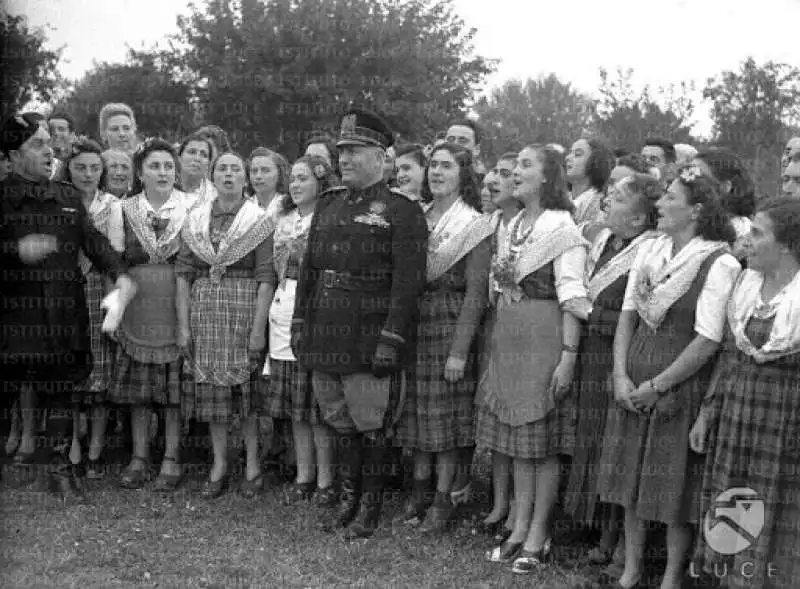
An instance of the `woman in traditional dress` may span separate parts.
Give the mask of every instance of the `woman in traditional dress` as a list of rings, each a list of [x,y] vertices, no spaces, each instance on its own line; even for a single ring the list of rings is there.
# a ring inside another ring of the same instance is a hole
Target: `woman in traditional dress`
[[[141,488],[149,478],[150,446],[149,436],[150,418],[149,408],[155,405],[164,409],[165,425],[165,451],[160,473],[155,482],[155,489],[168,492],[176,489],[182,478],[179,456],[181,425],[181,381],[183,364],[176,337],[176,319],[174,262],[180,246],[180,233],[187,211],[193,200],[176,188],[178,159],[170,144],[161,139],[146,141],[134,156],[134,170],[144,190],[122,201],[125,236],[125,258],[139,287],[137,295],[126,310],[118,336],[118,346],[114,377],[109,392],[110,401],[131,407],[133,454],[131,462],[121,473],[120,484],[126,488]]]
[[[683,167],[665,195],[657,203],[659,218],[657,229],[665,234],[641,247],[630,273],[614,342],[613,376],[615,405],[609,410],[597,487],[601,501],[621,505],[625,510],[626,564],[617,584],[626,589],[642,583],[646,520],[667,524],[667,563],[661,589],[680,587],[691,536],[689,524],[697,521],[701,460],[689,450],[689,431],[697,415],[724,328],[724,309],[741,267],[729,252],[736,235],[721,206],[715,182],[702,174],[696,166]]]
[[[134,173],[133,168],[133,162],[130,155],[122,151],[118,150],[108,149],[102,155],[106,170],[105,183],[100,185],[100,189],[120,199],[128,196],[133,184]]]
[[[275,219],[281,212],[286,201],[289,189],[289,178],[290,168],[288,163],[282,155],[263,147],[258,147],[251,152],[247,160],[247,178],[251,193],[257,204]]]
[[[182,141],[178,149],[178,153],[180,160],[180,186],[185,193],[198,201],[213,200],[216,196],[216,190],[209,178],[209,168],[214,147],[210,139],[197,135],[191,135]]]
[[[188,213],[181,235],[182,246],[174,268],[177,278],[178,344],[185,357],[189,358],[195,388],[188,392],[184,402],[185,411],[201,422],[209,423],[214,459],[214,464],[202,489],[202,496],[209,499],[218,497],[226,490],[229,480],[227,459],[228,431],[234,417],[239,414],[246,453],[246,472],[240,489],[246,495],[253,495],[263,486],[258,449],[257,412],[259,408],[259,392],[254,375],[266,344],[265,339],[270,290],[265,281],[272,256],[265,241],[274,229],[274,223],[258,205],[245,196],[246,176],[244,159],[233,153],[222,153],[213,165],[211,177],[218,193],[213,201],[198,202]]]
[[[271,303],[269,315],[269,386],[265,400],[265,414],[272,418],[276,428],[288,422],[292,433],[297,460],[297,477],[288,497],[290,501],[306,500],[314,496],[317,503],[324,506],[333,505],[338,499],[333,487],[333,447],[329,428],[320,420],[319,409],[313,398],[310,372],[298,363],[290,347],[290,328],[295,305],[295,293],[299,268],[307,244],[308,234],[317,200],[324,191],[340,184],[331,167],[321,156],[303,156],[292,166],[289,178],[289,195],[283,197],[275,233],[267,242],[273,255],[266,282]]]
[[[737,235],[737,240],[734,246],[734,255],[742,261],[745,257],[744,244],[749,234],[752,221],[756,206],[755,185],[744,163],[734,154],[726,150],[718,148],[709,148],[696,154],[692,162],[706,175],[720,183],[720,191],[722,199],[722,207],[731,217],[731,222]]]
[[[492,278],[501,292],[497,299],[485,370],[480,381],[477,435],[478,446],[510,457],[513,462],[515,513],[514,529],[506,541],[487,553],[486,558],[493,562],[515,562],[515,571],[526,572],[540,565],[550,553],[550,520],[559,490],[560,455],[571,453],[574,441],[572,401],[569,394],[577,357],[581,320],[588,317],[588,303],[583,278],[587,247],[571,216],[573,209],[566,190],[560,153],[550,148],[534,145],[521,150],[514,172],[514,197],[523,202],[524,208],[512,221],[505,237],[498,244],[492,262]]]
[[[511,456],[498,452],[492,452],[492,468],[493,504],[491,510],[484,514],[475,529],[476,533],[493,536],[498,544],[510,535],[514,524],[514,512],[511,497]],[[509,224],[522,208],[522,204],[513,195],[515,185],[513,171],[517,161],[518,153],[508,152],[502,155],[494,167],[485,176],[484,182],[488,181],[488,190],[492,204],[496,210],[492,213],[496,221],[492,244],[493,254],[497,249],[497,245],[506,239]],[[479,334],[479,342],[480,368],[478,373],[480,377],[486,364],[489,344],[496,307],[494,303],[501,290],[494,277],[489,284],[489,300],[490,306],[484,320],[484,324]],[[482,399],[478,393],[475,400],[476,408],[481,405]],[[477,393],[483,390],[479,387]]]
[[[699,540],[699,550],[706,572],[723,579],[729,589],[794,589],[800,586],[800,478],[797,471],[800,455],[800,202],[782,198],[763,204],[755,216],[747,242],[748,266],[737,281],[727,309],[728,329],[717,369],[690,437],[692,449],[707,455],[703,488],[704,505],[711,517],[724,511],[755,537],[750,545],[736,544],[742,538],[726,526],[711,527],[707,521],[704,526],[705,541]],[[752,513],[761,514],[763,526],[754,530],[735,514],[745,512],[738,506],[747,501],[753,501]],[[737,496],[720,497],[724,492],[738,488],[742,493]]]
[[[427,165],[427,158],[421,145],[415,144],[408,144],[402,146],[397,149],[397,155],[395,160],[396,172],[396,182],[399,189],[420,201],[424,200],[423,195],[425,172]]]
[[[605,192],[605,187],[616,161],[612,151],[603,143],[594,139],[580,139],[572,145],[566,159],[566,176],[571,188],[575,210],[575,222],[581,228],[584,224],[596,222],[601,219],[602,215],[601,207]]]
[[[423,531],[440,531],[453,522],[456,511],[451,495],[457,465],[458,449],[472,447],[474,443],[473,411],[475,392],[475,357],[473,343],[488,299],[488,280],[492,226],[491,218],[479,214],[479,199],[469,151],[452,144],[444,144],[432,152],[427,173],[427,181],[434,200],[424,206],[429,232],[427,284],[420,303],[420,316],[417,323],[416,384],[411,387],[398,430],[398,438],[403,447],[414,449],[414,487],[404,517],[407,522],[418,522],[428,516],[422,527]],[[432,469],[436,471],[436,492],[429,510]]]
[[[123,103],[110,103],[103,106],[99,114],[99,136],[108,148],[121,151],[132,157],[138,145],[136,119],[131,107]]]
[[[586,271],[589,298],[594,307],[582,335],[576,381],[577,403],[576,442],[566,494],[565,508],[572,518],[590,528],[599,523],[603,533],[600,544],[589,553],[588,560],[593,564],[606,564],[610,562],[616,546],[623,515],[616,506],[601,506],[597,500],[596,484],[607,412],[613,399],[613,389],[608,383],[613,361],[612,352],[616,324],[622,305],[629,272],[639,249],[656,237],[657,212],[655,206],[662,193],[659,182],[651,176],[633,173],[609,188],[605,208],[605,228],[598,233],[590,249]]]
[[[92,371],[86,381],[76,387],[76,402],[91,406],[91,434],[87,456],[83,457],[79,440],[79,427],[74,427],[71,457],[73,463],[85,462],[87,478],[99,478],[103,476],[104,463],[101,456],[104,448],[107,416],[104,404],[111,379],[114,362],[111,340],[102,332],[104,314],[99,305],[111,289],[111,285],[82,253],[79,257],[85,282],[86,301],[89,314],[92,358]],[[73,143],[71,151],[65,162],[65,180],[73,184],[81,193],[84,205],[95,228],[107,237],[112,247],[119,252],[124,251],[124,233],[121,203],[117,198],[99,189],[105,182],[106,173],[102,157],[102,148],[92,140],[83,139]]]

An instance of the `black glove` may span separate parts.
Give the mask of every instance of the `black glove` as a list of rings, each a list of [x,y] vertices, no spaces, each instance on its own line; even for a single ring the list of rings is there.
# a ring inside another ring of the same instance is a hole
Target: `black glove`
[[[373,375],[378,378],[384,378],[395,372],[400,371],[400,355],[396,346],[385,341],[380,341],[377,346],[373,357],[372,368]]]
[[[295,358],[299,358],[301,351],[303,343],[304,338],[303,329],[303,323],[297,324],[292,324],[291,329],[291,335],[290,346],[295,357]]]

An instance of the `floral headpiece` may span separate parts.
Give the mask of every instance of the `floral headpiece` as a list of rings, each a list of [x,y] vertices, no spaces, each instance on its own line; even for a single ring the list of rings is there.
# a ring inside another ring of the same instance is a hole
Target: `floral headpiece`
[[[323,164],[316,164],[313,168],[312,172],[317,180],[321,180],[327,176],[327,170]]]
[[[693,184],[697,179],[703,176],[702,172],[699,167],[692,165],[687,167],[681,171],[679,176],[682,182],[689,184]]]

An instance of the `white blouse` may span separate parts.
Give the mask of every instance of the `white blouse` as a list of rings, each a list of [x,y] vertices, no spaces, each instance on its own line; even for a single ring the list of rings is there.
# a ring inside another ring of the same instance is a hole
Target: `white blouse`
[[[697,334],[718,343],[722,341],[726,320],[727,303],[741,269],[739,262],[730,254],[726,253],[718,257],[711,266],[696,304],[694,329]],[[654,271],[661,270],[672,258],[672,241],[668,239],[655,239],[641,246],[630,272],[622,308],[623,311],[636,311],[635,293],[643,267],[647,265]],[[691,243],[684,247],[693,247]]]
[[[574,298],[587,297],[587,290],[584,281],[584,270],[587,258],[587,249],[579,246],[568,249],[554,260],[555,287],[560,305]]]

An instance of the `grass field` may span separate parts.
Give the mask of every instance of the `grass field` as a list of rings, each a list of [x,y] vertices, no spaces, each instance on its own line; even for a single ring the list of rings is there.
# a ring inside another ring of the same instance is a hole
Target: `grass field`
[[[579,589],[592,587],[598,571],[580,565],[588,545],[574,540],[567,545],[556,536],[558,562],[539,573],[527,576],[512,575],[510,567],[485,562],[484,554],[492,539],[472,536],[469,520],[445,537],[425,538],[412,529],[391,526],[392,514],[401,508],[402,497],[392,494],[384,510],[381,528],[373,539],[345,544],[341,534],[324,534],[314,528],[321,511],[311,505],[285,506],[282,501],[284,489],[276,485],[257,498],[249,501],[232,491],[209,503],[197,495],[204,473],[196,472],[174,496],[161,496],[148,490],[130,491],[117,489],[112,479],[87,482],[88,505],[67,506],[56,496],[31,490],[33,473],[5,468],[0,486],[0,511],[3,519],[0,585],[5,588],[44,589],[104,589],[133,587],[231,589],[262,588],[477,589],[527,587],[554,589]]]

